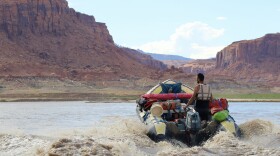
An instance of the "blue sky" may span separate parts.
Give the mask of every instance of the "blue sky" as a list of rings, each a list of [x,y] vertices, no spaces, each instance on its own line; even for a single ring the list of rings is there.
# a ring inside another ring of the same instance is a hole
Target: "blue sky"
[[[96,22],[102,22],[106,24],[116,44],[153,53],[172,54],[198,59],[215,57],[216,53],[228,45],[235,41],[253,39],[261,37],[268,33],[275,33],[280,32],[280,1],[274,0],[265,1],[263,0],[233,0],[229,1],[221,0],[178,0],[174,1],[168,0],[141,0],[136,1],[128,0],[68,0],[69,6],[80,12],[95,16]]]

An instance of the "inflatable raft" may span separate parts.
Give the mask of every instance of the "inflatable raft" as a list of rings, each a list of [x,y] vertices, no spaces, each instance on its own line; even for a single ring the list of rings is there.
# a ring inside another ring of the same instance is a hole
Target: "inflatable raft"
[[[193,92],[192,88],[185,84],[178,83],[172,80],[167,80],[161,83],[160,83],[151,89],[145,94],[143,95],[136,101],[137,105],[136,112],[140,119],[146,126],[147,131],[147,135],[153,140],[157,142],[168,139],[176,139],[181,141],[185,143],[190,146],[198,145],[205,141],[214,135],[218,130],[227,131],[231,133],[237,137],[240,137],[240,130],[233,118],[229,115],[226,116],[226,118],[220,121],[211,120],[209,121],[201,121],[199,115],[192,106],[184,109],[188,101],[192,96]]]

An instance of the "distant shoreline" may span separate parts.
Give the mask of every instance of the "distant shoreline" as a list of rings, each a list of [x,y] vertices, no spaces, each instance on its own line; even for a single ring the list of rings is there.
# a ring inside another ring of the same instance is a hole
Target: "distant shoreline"
[[[137,94],[126,94],[128,93],[118,94],[116,91],[115,94],[110,93],[106,94],[102,93],[49,93],[27,94],[0,94],[0,102],[41,102],[62,101],[85,101],[93,103],[125,103],[130,102],[135,103],[135,100],[139,98],[141,96]],[[217,97],[221,97],[225,98],[230,102],[280,102],[280,94],[248,94],[233,95],[222,94],[214,96]]]
[[[280,99],[226,99],[230,102],[280,102]]]
[[[14,99],[0,99],[0,102],[20,102],[61,102],[74,101],[72,102],[79,101],[84,101],[88,103],[135,103],[135,100],[118,99],[112,100],[114,99],[108,100],[95,100],[79,99],[75,99],[51,98],[44,99],[36,98],[18,98]],[[280,102],[280,99],[226,99],[230,102]]]

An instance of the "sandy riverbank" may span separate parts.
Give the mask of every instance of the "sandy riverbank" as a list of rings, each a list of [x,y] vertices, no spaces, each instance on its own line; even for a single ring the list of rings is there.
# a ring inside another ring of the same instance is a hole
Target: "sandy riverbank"
[[[89,103],[135,103],[136,100],[122,99],[110,99],[104,100],[106,99],[91,100],[79,98],[76,99],[72,98],[71,99],[65,98],[13,98],[6,98],[8,99],[3,98],[5,99],[0,99],[0,102],[38,102],[45,101],[43,102],[54,101],[86,101]],[[226,99],[230,102],[280,102],[280,99]]]
[[[105,91],[99,92],[91,92],[77,93],[79,92],[73,93],[25,93],[27,94],[20,92],[22,93],[12,94],[13,93],[5,94],[0,94],[0,102],[21,102],[44,101],[88,101],[94,103],[101,103],[99,102],[106,103],[118,103],[129,102],[134,103],[136,99],[138,99],[141,95],[140,91],[138,92],[133,92],[131,93],[127,92],[123,92],[111,91],[106,93]],[[216,95],[215,93],[215,97],[220,98],[225,98],[230,102],[280,102],[280,94],[239,94],[241,95],[237,94],[230,95],[224,94]]]
[[[226,99],[230,102],[280,102],[280,99]]]

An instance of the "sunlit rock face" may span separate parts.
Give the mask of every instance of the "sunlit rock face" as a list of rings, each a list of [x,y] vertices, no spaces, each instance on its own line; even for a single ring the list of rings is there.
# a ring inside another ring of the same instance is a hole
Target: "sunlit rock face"
[[[279,74],[280,72],[280,32],[275,34],[268,34],[263,37],[253,40],[247,40],[235,42],[225,48],[217,54],[216,61],[216,71],[223,74],[227,75],[232,76],[241,80],[241,81],[246,80],[252,82],[267,82],[273,85],[279,84],[280,80]]]
[[[9,76],[23,77],[27,76],[44,77],[54,77],[84,80],[92,80],[103,79],[107,80],[125,78],[149,77],[152,73],[156,73],[158,69],[162,69],[167,68],[161,63],[146,56],[136,54],[131,54],[127,48],[121,48],[115,45],[112,37],[109,32],[105,23],[96,22],[94,17],[77,12],[73,9],[69,8],[66,0],[2,0],[0,3],[0,51],[1,55],[0,60],[0,76]]]

